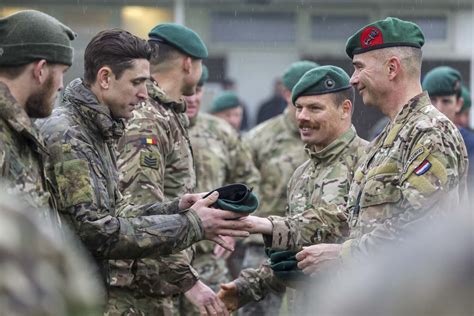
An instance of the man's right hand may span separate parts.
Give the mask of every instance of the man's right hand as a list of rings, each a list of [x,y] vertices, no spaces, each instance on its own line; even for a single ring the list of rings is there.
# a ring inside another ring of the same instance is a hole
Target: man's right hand
[[[206,198],[199,200],[191,207],[196,213],[201,220],[203,227],[206,240],[207,239],[215,242],[224,248],[230,251],[234,251],[233,246],[228,244],[221,236],[242,237],[248,237],[251,224],[239,219],[247,214],[239,214],[234,212],[221,210],[209,207],[217,201],[219,195],[218,192],[214,192]]]
[[[221,284],[221,288],[217,294],[217,295],[224,304],[229,312],[233,312],[239,308],[239,302],[237,286],[234,282],[229,282],[231,283]]]

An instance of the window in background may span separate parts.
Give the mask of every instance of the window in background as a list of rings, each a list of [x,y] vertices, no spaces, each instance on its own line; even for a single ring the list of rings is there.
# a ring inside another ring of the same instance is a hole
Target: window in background
[[[211,16],[211,38],[213,42],[252,43],[294,43],[296,35],[296,16],[292,13],[268,13],[262,12],[256,13],[244,12],[246,13],[232,12],[214,12]]]
[[[173,22],[173,13],[171,9],[165,8],[161,8],[138,6],[124,6],[121,11],[122,28],[127,30],[137,36],[144,38],[148,38],[148,32],[155,26],[160,23]]]
[[[330,15],[313,15],[311,18],[311,38],[315,41],[335,41],[346,40],[358,29],[369,23],[369,19],[368,16],[333,15],[329,14]]]

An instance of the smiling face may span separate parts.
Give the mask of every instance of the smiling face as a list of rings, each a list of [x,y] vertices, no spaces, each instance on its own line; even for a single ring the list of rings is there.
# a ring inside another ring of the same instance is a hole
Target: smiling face
[[[146,99],[147,98],[146,81],[150,77],[149,64],[148,60],[144,59],[137,59],[132,62],[132,67],[125,69],[118,80],[112,72],[109,79],[108,88],[103,93],[103,101],[110,109],[112,116],[117,119],[119,118],[123,118],[127,119],[132,117],[132,113],[138,103]]]
[[[235,130],[239,131],[242,121],[243,114],[243,110],[241,106],[239,106],[212,114],[223,119],[228,122],[231,126],[233,126]]]
[[[342,106],[336,106],[333,94],[323,94],[319,95],[301,96],[296,101],[296,117],[302,141],[306,144],[313,145],[320,149],[324,148],[336,139],[337,139],[346,128],[346,124],[343,124],[344,111]]]
[[[198,87],[196,88],[196,92],[194,95],[190,96],[185,96],[187,107],[186,113],[189,119],[196,117],[199,111],[201,106],[201,102],[203,94],[203,87]]]
[[[377,51],[370,51],[360,54],[354,55],[353,60],[354,71],[351,77],[350,82],[359,93],[361,96],[365,105],[372,107],[380,108],[387,88],[388,82],[385,70],[385,61],[380,59]]]

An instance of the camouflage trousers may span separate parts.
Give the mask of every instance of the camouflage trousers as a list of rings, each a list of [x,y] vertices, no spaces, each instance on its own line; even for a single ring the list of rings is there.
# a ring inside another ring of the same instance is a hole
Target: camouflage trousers
[[[175,315],[173,300],[171,297],[155,298],[157,297],[137,297],[127,290],[116,288],[111,288],[109,292],[109,298],[106,307],[105,316],[144,316],[148,315],[161,316],[168,316]]]
[[[251,316],[255,315],[264,316],[278,315],[281,306],[284,293],[276,293],[270,292],[264,299],[258,302],[252,302],[246,305],[239,309],[238,314],[240,316]],[[265,253],[263,245],[253,244],[248,244],[246,248],[243,263],[242,269],[251,268],[258,268],[262,264],[268,259],[267,255]]]

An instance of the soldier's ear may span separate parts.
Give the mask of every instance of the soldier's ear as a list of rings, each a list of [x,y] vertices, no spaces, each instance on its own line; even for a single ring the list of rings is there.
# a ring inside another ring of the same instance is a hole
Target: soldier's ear
[[[401,62],[399,58],[395,56],[391,56],[387,61],[387,71],[389,80],[394,80],[396,76],[397,76],[401,69]]]
[[[188,56],[186,56],[183,61],[182,66],[183,66],[183,70],[186,74],[190,74],[192,69],[192,58]]]
[[[113,76],[114,75],[110,67],[106,66],[104,66],[99,69],[97,73],[96,81],[102,89],[108,89],[110,85],[111,76]]]
[[[352,115],[352,103],[350,100],[347,99],[342,103],[341,108],[342,111],[341,116],[341,120],[345,120],[351,117]]]
[[[33,63],[32,73],[34,80],[38,82],[40,84],[44,83],[48,77],[49,72],[46,66],[47,66],[47,62],[44,58]]]

